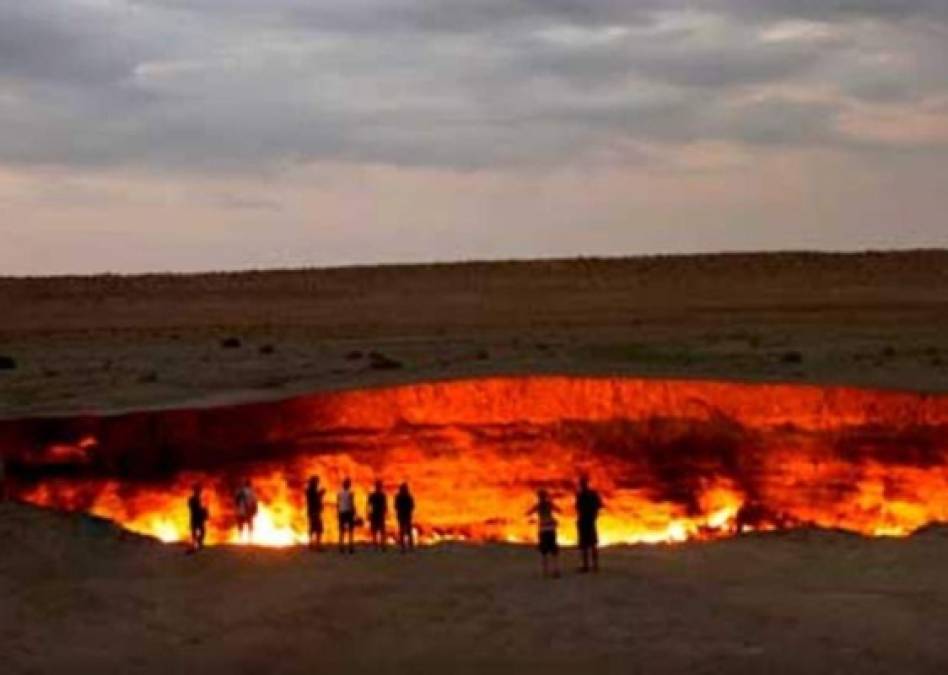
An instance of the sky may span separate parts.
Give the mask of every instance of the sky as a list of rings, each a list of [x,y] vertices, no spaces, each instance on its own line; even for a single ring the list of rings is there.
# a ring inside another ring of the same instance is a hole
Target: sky
[[[0,0],[0,275],[180,271],[461,260],[791,249],[846,250],[948,246],[948,0],[116,0]]]

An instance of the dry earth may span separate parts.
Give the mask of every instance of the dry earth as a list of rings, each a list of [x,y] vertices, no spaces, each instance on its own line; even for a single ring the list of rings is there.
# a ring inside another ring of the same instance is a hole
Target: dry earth
[[[559,580],[540,579],[534,553],[526,548],[495,546],[438,546],[407,556],[361,550],[353,557],[299,550],[210,549],[197,556],[183,556],[181,549],[124,536],[101,522],[9,505],[0,508],[0,593],[0,633],[5,673],[311,673],[316,672],[573,673],[943,673],[948,661],[944,644],[948,620],[948,534],[938,528],[905,540],[870,540],[838,533],[804,531],[747,537],[718,543],[608,549],[600,575],[578,575],[570,570]],[[574,565],[574,552],[566,551],[563,561]]]
[[[834,255],[797,253],[379,267],[170,276],[0,279],[0,354],[14,358],[17,368],[0,371],[0,416],[91,410],[113,410],[217,400],[274,398],[311,390],[492,373],[585,373],[845,383],[856,385],[948,391],[948,251]],[[401,365],[390,369],[368,357],[375,351]],[[239,347],[221,347],[227,338],[237,338]]]
[[[838,533],[803,532],[755,536],[710,544],[609,549],[601,575],[540,580],[534,553],[525,547],[441,546],[406,556],[361,552],[352,558],[297,550],[211,549],[198,556],[120,533],[99,521],[0,504],[0,645],[4,673],[333,672],[935,673],[948,667],[948,536],[938,529],[902,540],[869,540]],[[16,367],[0,370],[0,416],[174,405],[187,402],[280,397],[301,391],[492,373],[559,372],[824,382],[948,392],[948,251],[839,255],[791,254],[450,265],[203,275],[0,280],[0,355],[13,358]]]

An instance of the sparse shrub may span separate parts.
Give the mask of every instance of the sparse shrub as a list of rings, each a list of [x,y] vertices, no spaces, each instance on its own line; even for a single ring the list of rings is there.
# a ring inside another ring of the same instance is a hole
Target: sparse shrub
[[[364,355],[362,351],[358,350],[354,350],[347,353],[345,359],[352,361],[361,359]]]
[[[788,364],[799,364],[803,362],[803,355],[801,352],[793,350],[795,351],[788,351],[781,355],[780,359],[781,363]]]
[[[141,375],[138,380],[141,383],[154,383],[158,381],[158,375],[156,371],[149,371]]]
[[[371,352],[369,355],[370,363],[370,367],[379,370],[398,369],[404,365],[400,362],[379,352]]]
[[[220,342],[220,346],[225,349],[233,349],[240,348],[242,344],[241,340],[236,337],[229,337],[221,340]]]
[[[891,346],[886,346],[882,351],[882,356],[886,358],[894,358],[897,354],[895,348]]]
[[[259,349],[259,353],[263,355],[269,355],[275,353],[275,347],[271,344],[264,344]]]
[[[5,355],[0,355],[0,370],[13,370],[17,368],[17,363],[15,359],[9,356]]]
[[[489,353],[485,348],[476,352],[474,356],[475,360],[489,360]]]

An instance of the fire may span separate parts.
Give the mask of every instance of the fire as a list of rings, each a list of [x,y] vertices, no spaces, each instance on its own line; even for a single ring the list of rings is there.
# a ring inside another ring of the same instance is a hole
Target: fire
[[[194,483],[203,483],[210,514],[207,543],[292,546],[308,540],[303,487],[308,476],[318,475],[327,491],[324,542],[335,541],[334,495],[344,476],[354,480],[359,508],[364,511],[366,491],[378,477],[391,495],[401,481],[408,481],[417,501],[416,522],[419,541],[433,543],[447,540],[533,542],[536,526],[525,515],[541,486],[549,490],[561,511],[561,541],[574,542],[572,492],[577,473],[585,472],[606,503],[599,527],[603,544],[676,542],[724,537],[741,532],[808,525],[849,530],[871,536],[899,536],[948,517],[948,397],[816,387],[553,377],[471,380],[315,395],[289,401],[213,410],[169,411],[48,423],[27,420],[0,425],[0,442],[11,463],[14,494],[28,502],[110,518],[129,530],[172,542],[188,539],[187,498]],[[250,539],[237,537],[232,494],[242,479],[250,478],[260,504]]]

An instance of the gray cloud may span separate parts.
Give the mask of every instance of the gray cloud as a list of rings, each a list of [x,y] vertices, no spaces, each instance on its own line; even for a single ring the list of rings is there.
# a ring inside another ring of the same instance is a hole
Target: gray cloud
[[[121,16],[100,7],[75,5],[63,2],[36,3],[5,0],[0,3],[0,76],[31,80],[52,81],[86,85],[117,80],[127,76],[135,66],[149,55],[143,43],[122,35]]]
[[[815,145],[845,148],[865,144],[837,130],[838,116],[861,101],[909,108],[927,97],[948,96],[943,28],[948,16],[945,1],[827,0],[592,1],[588,0],[354,0],[314,3],[297,0],[143,0],[105,3],[0,1],[0,163],[86,165],[245,171],[301,162],[340,161],[463,168],[574,163],[625,153],[629,162],[644,161],[636,146],[721,141],[752,145]],[[761,32],[791,21],[825,22],[828,27],[814,39],[788,31],[769,41]]]

